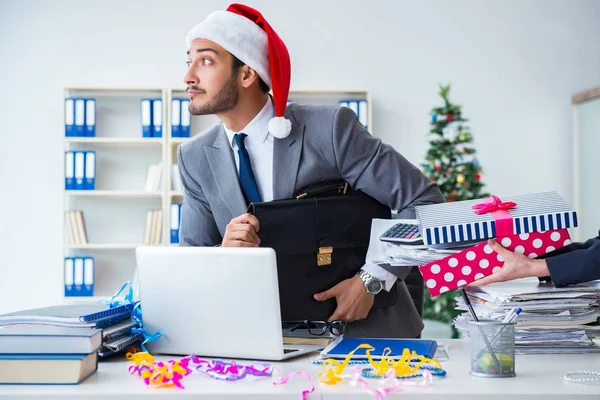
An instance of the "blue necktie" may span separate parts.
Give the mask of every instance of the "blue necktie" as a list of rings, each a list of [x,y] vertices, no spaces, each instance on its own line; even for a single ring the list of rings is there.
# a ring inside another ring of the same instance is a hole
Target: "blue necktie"
[[[241,189],[248,204],[254,202],[261,202],[261,198],[258,189],[256,181],[252,169],[249,154],[245,146],[244,142],[247,135],[243,133],[234,135],[234,141],[238,147],[239,163],[239,178]]]

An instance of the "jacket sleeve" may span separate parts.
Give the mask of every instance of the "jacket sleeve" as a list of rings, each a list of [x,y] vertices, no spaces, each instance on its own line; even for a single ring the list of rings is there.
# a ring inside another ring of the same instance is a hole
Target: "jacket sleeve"
[[[424,175],[416,166],[411,163],[391,146],[383,143],[380,139],[373,136],[360,124],[355,113],[346,107],[340,107],[336,113],[333,124],[333,144],[336,161],[341,177],[347,181],[353,188],[363,191],[383,204],[398,212],[398,218],[415,218],[415,205],[441,203],[445,200],[437,185]]]
[[[429,204],[440,203],[445,201],[443,196],[437,185],[424,175],[416,166],[412,164],[391,146],[383,143],[380,139],[373,136],[359,122],[355,113],[346,107],[341,107],[336,112],[333,124],[333,145],[336,162],[340,175],[354,189],[362,191],[399,213],[397,218],[416,219],[415,206]],[[379,266],[402,280],[409,272],[411,268],[380,264]]]
[[[559,287],[600,279],[600,236],[589,240],[582,244],[574,244],[572,251],[547,257],[546,261],[551,278],[555,286]]]
[[[214,246],[222,242],[222,238],[219,232],[210,207],[205,197],[200,184],[196,182],[186,168],[181,145],[178,148],[178,160],[181,180],[184,191],[184,200],[181,209],[179,243],[182,246]]]

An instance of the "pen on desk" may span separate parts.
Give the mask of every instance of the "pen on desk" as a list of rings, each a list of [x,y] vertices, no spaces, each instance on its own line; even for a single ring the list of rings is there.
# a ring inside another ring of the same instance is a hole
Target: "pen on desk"
[[[498,371],[502,370],[501,369],[501,365],[495,353],[491,344],[488,339],[482,326],[478,326],[481,337],[484,341],[486,347],[492,359],[495,364]],[[465,289],[461,289],[460,291],[472,317],[475,322],[480,322],[474,310],[466,292]]]
[[[507,314],[502,322],[505,323],[509,323],[513,322],[522,311],[522,309],[518,307],[516,308],[514,308]]]
[[[464,289],[462,289],[460,290],[463,298],[467,306],[472,317],[475,322],[479,322],[479,320],[474,310],[466,292]]]

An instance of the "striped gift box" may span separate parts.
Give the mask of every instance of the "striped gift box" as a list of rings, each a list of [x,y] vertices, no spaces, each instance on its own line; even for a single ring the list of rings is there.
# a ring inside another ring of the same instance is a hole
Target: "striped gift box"
[[[492,212],[479,215],[473,211],[472,206],[483,202],[488,199],[478,199],[421,206],[416,206],[416,214],[421,226],[421,232],[424,242],[429,245],[470,241],[497,237],[497,222]],[[520,234],[545,231],[566,228],[573,228],[577,226],[577,215],[573,208],[555,191],[500,197],[503,202],[511,201],[516,203],[517,207],[507,210],[512,218],[512,231],[506,234]]]

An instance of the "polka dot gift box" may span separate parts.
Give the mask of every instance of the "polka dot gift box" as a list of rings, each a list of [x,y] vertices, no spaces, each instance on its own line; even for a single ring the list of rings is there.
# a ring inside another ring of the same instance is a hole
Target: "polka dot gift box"
[[[448,256],[440,260],[419,267],[425,283],[432,297],[457,288],[496,272],[503,266],[504,261],[500,255],[496,253],[484,242],[459,253]],[[524,254],[531,258],[544,254],[567,245],[571,242],[569,232],[565,229],[550,231],[528,233],[503,237],[496,239],[506,248],[519,253]]]
[[[570,239],[567,229],[577,227],[577,213],[556,191],[501,197],[493,195],[489,198],[420,206],[415,207],[424,243],[433,247],[451,247],[455,243],[462,247],[469,242],[480,243],[436,262],[419,267],[432,296],[451,290],[491,274],[504,264],[483,240],[495,237],[504,247],[531,257],[536,257],[564,246]]]

